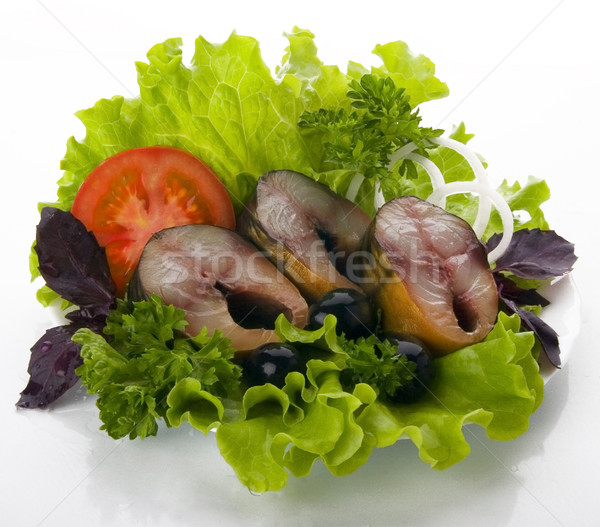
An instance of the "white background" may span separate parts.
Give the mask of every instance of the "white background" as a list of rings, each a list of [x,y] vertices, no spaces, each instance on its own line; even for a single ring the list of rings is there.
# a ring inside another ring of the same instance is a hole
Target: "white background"
[[[600,481],[600,381],[598,257],[598,156],[600,104],[598,12],[592,1],[425,2],[405,1],[317,2],[165,2],[14,0],[2,2],[0,9],[0,106],[2,277],[0,393],[0,524],[10,526],[185,526],[189,525],[312,526],[522,526],[598,526],[597,488]],[[524,181],[529,174],[547,179],[554,196],[545,209],[553,227],[575,244],[579,258],[573,277],[581,296],[581,330],[575,339],[578,315],[565,320],[571,351],[567,365],[550,380],[542,408],[532,417],[530,430],[519,439],[505,443],[492,442],[477,428],[468,429],[472,452],[466,460],[445,472],[434,471],[419,460],[409,440],[374,453],[367,465],[351,476],[336,479],[318,465],[307,479],[291,479],[283,493],[254,496],[241,486],[216,449],[214,439],[183,427],[143,441],[113,441],[99,431],[95,404],[76,391],[47,411],[17,411],[14,405],[27,380],[28,349],[52,322],[52,314],[34,302],[35,288],[28,280],[28,253],[37,221],[36,202],[53,199],[67,137],[84,132],[73,114],[104,96],[136,94],[135,60],[143,60],[150,46],[172,36],[183,37],[185,58],[189,59],[195,37],[201,34],[212,42],[223,42],[232,30],[259,38],[267,64],[275,68],[287,45],[281,34],[296,25],[314,31],[322,60],[343,66],[349,60],[378,65],[378,58],[369,53],[376,44],[401,39],[436,62],[438,76],[450,85],[450,97],[421,107],[426,124],[448,128],[462,120],[477,136],[470,144],[486,157],[493,176]]]

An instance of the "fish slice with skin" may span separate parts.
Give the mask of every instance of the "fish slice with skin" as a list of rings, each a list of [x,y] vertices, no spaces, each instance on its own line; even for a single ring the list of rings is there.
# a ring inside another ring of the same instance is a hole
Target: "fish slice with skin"
[[[412,335],[424,341],[436,355],[442,355],[482,340],[493,327],[498,313],[498,301],[497,288],[487,260],[487,251],[467,222],[441,208],[413,196],[404,196],[390,201],[379,210],[364,239],[364,247],[372,256],[363,277],[362,287],[374,296],[376,305],[381,309],[383,330]]]
[[[205,325],[210,331],[221,330],[226,338],[231,339],[232,345],[238,352],[246,352],[266,343],[280,341],[272,328],[277,315],[282,312],[295,326],[302,327],[306,324],[308,306],[295,286],[280,273],[275,266],[252,245],[243,239],[235,232],[224,228],[207,225],[188,225],[163,230],[153,236],[144,248],[132,285],[135,297],[157,294],[164,302],[186,311],[186,333],[192,336],[198,334]]]
[[[259,179],[254,196],[246,206],[238,221],[238,232],[264,250],[270,259],[276,263],[309,301],[314,301],[330,290],[341,288],[362,290],[346,276],[347,260],[359,249],[361,239],[370,222],[370,217],[354,203],[336,194],[325,185],[297,172],[286,170],[267,172]]]

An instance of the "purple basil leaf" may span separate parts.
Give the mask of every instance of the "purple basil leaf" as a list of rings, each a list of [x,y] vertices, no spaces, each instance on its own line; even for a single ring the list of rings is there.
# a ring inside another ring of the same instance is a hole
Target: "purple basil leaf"
[[[97,333],[101,333],[106,323],[106,319],[111,306],[101,306],[97,308],[85,308],[67,313],[65,316],[69,321],[81,327],[86,327]]]
[[[81,346],[71,340],[73,335],[81,326],[72,324],[50,328],[34,345],[31,349],[31,355],[28,369],[30,380],[20,396],[17,406],[24,408],[43,408],[54,401],[63,394],[77,382],[78,378],[75,373],[75,369],[82,363],[80,352]]]
[[[534,289],[524,289],[520,287],[511,279],[499,273],[493,273],[498,287],[498,291],[501,297],[513,301],[519,305],[538,305],[544,307],[549,305],[549,301]]]
[[[43,207],[41,214],[41,220],[37,228],[35,249],[38,256],[40,273],[49,287],[65,299],[82,308],[112,305],[116,294],[116,288],[109,271],[104,249],[99,246],[93,234],[89,232],[81,222],[70,213],[51,207]]]
[[[110,308],[115,304],[116,287],[111,277],[104,250],[98,244],[92,233],[88,232],[84,225],[70,213],[51,207],[44,207],[41,213],[41,219],[37,229],[35,250],[38,256],[40,273],[49,287],[65,299],[81,308],[65,315],[71,323],[49,329],[32,347],[28,371],[31,377],[16,405],[23,408],[43,408],[57,399],[78,381],[75,370],[82,362],[80,355],[81,346],[71,340],[74,333],[84,326],[96,332],[102,331]]]
[[[506,307],[511,311],[519,315],[524,326],[535,334],[538,338],[544,352],[550,361],[555,367],[559,368],[561,364],[559,340],[557,333],[551,327],[535,314],[529,311],[519,308],[516,303],[509,300],[504,300]]]
[[[518,314],[523,321],[523,324],[537,336],[541,344],[543,350],[549,360],[556,368],[560,368],[561,364],[559,338],[555,330],[534,313],[526,310],[519,310]]]
[[[506,251],[496,262],[495,272],[506,271],[522,278],[539,280],[561,276],[572,270],[573,265],[578,258],[574,253],[574,245],[558,235],[554,230],[522,229],[515,232]],[[487,243],[488,252],[493,250],[499,242],[501,235],[496,234],[489,239]]]

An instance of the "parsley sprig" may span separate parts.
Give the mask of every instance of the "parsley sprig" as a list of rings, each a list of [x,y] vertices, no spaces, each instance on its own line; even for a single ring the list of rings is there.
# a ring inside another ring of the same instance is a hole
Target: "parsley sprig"
[[[138,302],[118,301],[115,309],[110,312],[103,336],[84,328],[78,331],[72,339],[82,345],[83,365],[76,370],[88,392],[98,394],[97,404],[103,424],[102,428],[113,438],[128,436],[132,439],[138,436],[142,438],[156,434],[158,429],[157,421],[165,418],[168,408],[167,398],[170,392],[183,379],[191,378],[198,380],[204,391],[217,397],[238,396],[241,369],[232,361],[235,351],[219,330],[210,336],[206,328],[196,337],[190,338],[180,333],[186,324],[183,310],[164,304],[159,297],[152,295],[149,300]]]
[[[413,110],[404,88],[396,86],[392,78],[366,74],[361,77],[359,82],[355,79],[350,82],[347,94],[352,110],[341,109],[335,110],[322,108],[314,112],[305,112],[300,118],[299,127],[319,132],[325,149],[326,161],[336,166],[353,170],[360,173],[366,178],[382,179],[389,175],[388,165],[392,152],[411,142],[418,146],[416,152],[427,157],[427,148],[432,146],[430,139],[441,135],[443,130],[420,126],[421,118],[417,109]],[[400,175],[411,177],[416,175],[416,168],[412,162],[405,161],[400,167]]]
[[[380,394],[391,397],[396,393],[398,389],[413,381],[416,364],[405,357],[396,353],[396,348],[386,340],[380,340],[373,335],[367,338],[360,338],[355,341],[348,340],[344,342],[344,350],[347,354],[344,370],[341,375],[341,381],[343,385],[352,386],[362,382],[368,384]]]

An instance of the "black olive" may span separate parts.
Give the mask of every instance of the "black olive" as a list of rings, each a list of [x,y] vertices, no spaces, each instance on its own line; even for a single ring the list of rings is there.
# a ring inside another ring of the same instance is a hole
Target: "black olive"
[[[366,295],[355,290],[351,289],[340,288],[327,292],[309,307],[309,327],[315,329],[322,326],[327,315],[332,314],[336,316],[338,333],[344,333],[347,338],[354,339],[361,337],[366,337],[372,334],[376,325],[376,316],[374,308]]]
[[[399,403],[411,403],[417,401],[427,392],[435,373],[434,363],[430,352],[426,345],[418,339],[414,337],[403,335],[386,335],[385,339],[396,348],[396,354],[405,356],[407,360],[413,362],[416,366],[413,375],[413,379],[409,382],[399,387],[393,395],[388,398],[392,401]]]
[[[261,385],[270,383],[280,388],[284,386],[287,374],[293,371],[298,371],[303,373],[305,370],[305,363],[297,350],[291,344],[273,343],[268,343],[257,348],[250,353],[243,364],[243,372],[246,382],[251,386]]]

